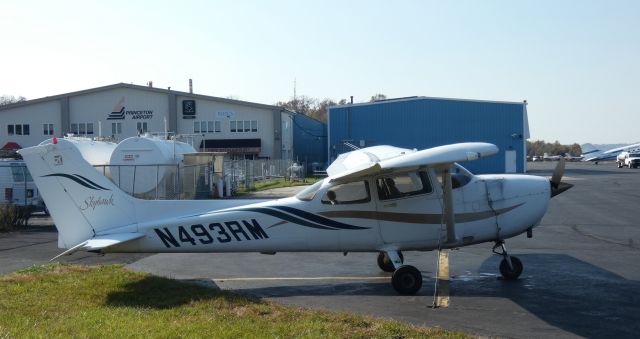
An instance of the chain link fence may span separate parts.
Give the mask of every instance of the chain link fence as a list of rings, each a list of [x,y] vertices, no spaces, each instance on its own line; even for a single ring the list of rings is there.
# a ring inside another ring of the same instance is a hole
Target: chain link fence
[[[97,170],[108,178],[117,186],[124,191],[137,198],[153,200],[187,200],[220,198],[224,196],[232,196],[241,190],[253,190],[256,184],[274,179],[295,180],[305,181],[307,175],[304,164],[298,164],[291,160],[224,160],[223,171],[215,173],[212,164],[206,165],[183,166],[173,165],[107,165],[95,166]]]
[[[253,190],[256,184],[262,182],[275,179],[296,180],[305,180],[307,175],[305,164],[299,164],[291,160],[265,160],[260,159],[256,160],[226,160],[223,167],[224,171],[225,182],[231,193],[233,195],[241,189],[249,190]]]
[[[167,165],[157,164],[159,165],[107,165],[95,166],[97,170],[108,178],[118,187],[129,194],[137,198],[152,200],[184,200],[211,199],[216,197],[217,187],[223,181],[217,182],[211,165],[195,165],[189,166]]]

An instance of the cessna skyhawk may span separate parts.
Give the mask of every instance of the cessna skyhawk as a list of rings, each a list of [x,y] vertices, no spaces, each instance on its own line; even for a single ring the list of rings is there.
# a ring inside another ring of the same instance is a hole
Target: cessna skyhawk
[[[499,271],[505,279],[518,279],[523,269],[521,261],[507,253],[504,240],[525,232],[529,234],[545,214],[550,198],[572,186],[560,182],[565,164],[561,159],[551,180],[529,175],[473,175],[456,162],[471,161],[498,153],[497,146],[486,143],[464,143],[447,145],[419,151],[388,146],[377,146],[356,150],[340,155],[327,170],[328,177],[290,198],[266,201],[253,200],[141,200],[128,195],[84,160],[79,151],[68,141],[53,138],[51,143],[24,149],[20,151],[59,231],[58,246],[66,250],[60,256],[82,250],[105,253],[116,252],[319,252],[378,252],[378,264],[382,270],[392,272],[392,286],[401,294],[415,294],[422,286],[421,272],[413,266],[404,265],[402,251],[423,251],[452,248],[493,241],[493,251],[503,256]]]

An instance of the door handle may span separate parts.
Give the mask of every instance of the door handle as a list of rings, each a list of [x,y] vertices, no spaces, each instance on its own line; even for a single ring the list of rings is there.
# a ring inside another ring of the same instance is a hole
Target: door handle
[[[397,207],[397,203],[393,202],[395,203],[391,203],[383,205],[383,207],[387,208],[388,207]]]

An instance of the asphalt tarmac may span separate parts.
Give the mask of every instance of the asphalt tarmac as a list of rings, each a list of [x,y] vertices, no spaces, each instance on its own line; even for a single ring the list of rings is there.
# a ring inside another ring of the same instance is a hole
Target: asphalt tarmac
[[[530,240],[523,236],[506,240],[510,253],[519,257],[524,265],[523,275],[516,281],[503,281],[498,274],[499,257],[491,253],[492,244],[480,244],[452,251],[450,255],[451,285],[451,307],[432,309],[436,260],[436,252],[405,252],[405,262],[421,269],[424,279],[423,287],[417,296],[398,296],[390,285],[390,274],[381,272],[377,267],[375,253],[287,253],[272,255],[252,254],[111,254],[103,256],[89,253],[77,253],[62,260],[87,264],[121,262],[131,269],[179,279],[200,279],[212,281],[219,287],[277,302],[305,307],[353,312],[405,321],[418,325],[435,326],[479,335],[522,338],[545,337],[638,338],[640,331],[640,229],[637,221],[640,210],[640,169],[619,169],[613,164],[568,163],[564,180],[576,186],[551,200],[548,212]],[[32,220],[33,226],[25,231],[0,235],[0,274],[33,264],[45,262],[58,253],[55,229],[43,218]],[[549,176],[556,163],[529,163],[530,174]]]

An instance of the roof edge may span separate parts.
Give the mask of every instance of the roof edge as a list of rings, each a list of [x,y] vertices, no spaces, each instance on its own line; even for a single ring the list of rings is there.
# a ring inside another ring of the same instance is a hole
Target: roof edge
[[[120,82],[115,84],[103,86],[77,91],[28,100],[16,103],[0,106],[0,111],[55,100],[66,97],[70,97],[99,92],[112,89],[125,88],[149,91],[157,93],[172,94],[189,97],[216,101],[234,104],[245,105],[274,110],[282,110],[281,106],[270,105],[246,101],[237,100],[205,95],[159,88],[124,83]]]

